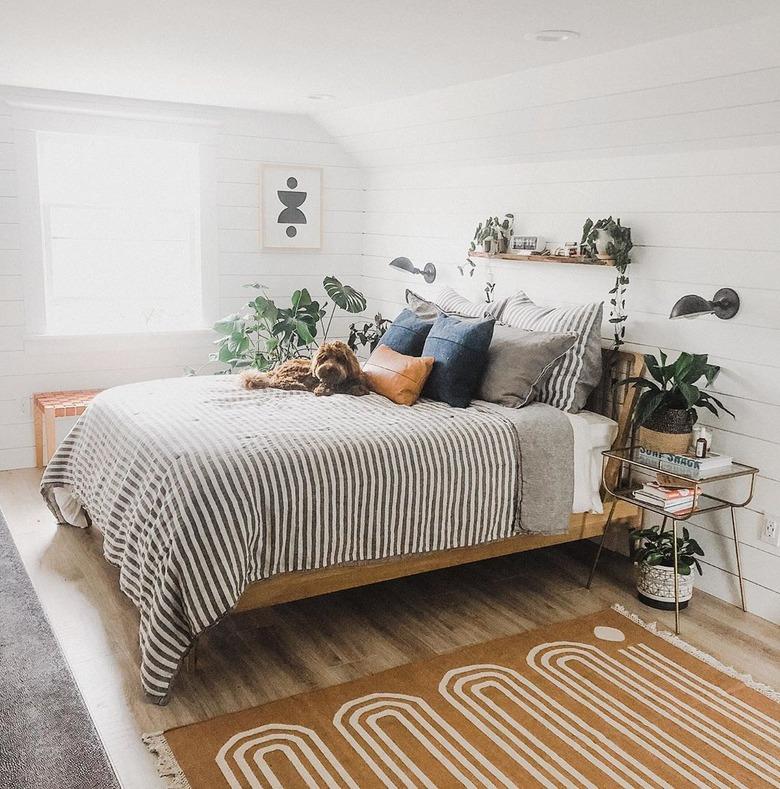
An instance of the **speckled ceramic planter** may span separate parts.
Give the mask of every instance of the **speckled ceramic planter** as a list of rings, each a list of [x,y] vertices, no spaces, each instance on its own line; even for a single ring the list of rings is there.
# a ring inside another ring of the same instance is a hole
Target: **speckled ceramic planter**
[[[637,567],[637,590],[640,601],[650,606],[664,610],[674,610],[674,569],[670,567],[652,566],[640,562]],[[692,596],[694,584],[694,578],[692,572],[689,576],[678,575],[678,585],[680,608],[685,608]]]

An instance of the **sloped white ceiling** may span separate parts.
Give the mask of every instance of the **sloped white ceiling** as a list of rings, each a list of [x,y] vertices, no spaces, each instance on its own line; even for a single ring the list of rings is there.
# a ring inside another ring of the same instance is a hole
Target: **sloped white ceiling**
[[[439,88],[618,49],[687,32],[711,28],[772,11],[777,0],[673,0],[501,0],[477,3],[470,0],[169,0],[73,0],[30,0],[3,3],[0,31],[0,84],[139,98],[306,113],[319,107],[306,96],[325,92],[337,97],[331,106],[342,108],[407,96]],[[580,31],[581,39],[553,45],[524,40],[523,35],[547,27]]]

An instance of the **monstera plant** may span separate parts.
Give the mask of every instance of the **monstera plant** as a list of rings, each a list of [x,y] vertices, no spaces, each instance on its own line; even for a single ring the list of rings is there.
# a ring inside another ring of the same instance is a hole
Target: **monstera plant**
[[[293,292],[289,307],[281,307],[262,292],[248,303],[242,312],[227,316],[216,323],[213,328],[221,337],[216,341],[217,349],[209,359],[228,365],[228,371],[250,367],[267,370],[290,358],[308,357],[320,342],[327,341],[334,315],[338,309],[353,314],[362,312],[366,306],[365,296],[350,286],[342,283],[336,277],[328,276],[323,281],[323,288],[333,304],[328,314],[328,304],[314,300],[306,288]],[[265,287],[258,283],[251,283],[244,286],[264,292]]]

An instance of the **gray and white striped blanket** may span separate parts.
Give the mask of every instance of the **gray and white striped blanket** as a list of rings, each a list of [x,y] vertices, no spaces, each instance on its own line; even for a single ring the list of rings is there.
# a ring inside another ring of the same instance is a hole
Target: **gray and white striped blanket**
[[[120,586],[140,610],[141,679],[147,693],[164,700],[181,661],[197,635],[226,615],[249,583],[280,573],[475,544],[509,536],[521,528],[550,532],[566,529],[572,497],[572,438],[568,419],[545,404],[518,410],[478,403],[464,410],[425,400],[408,409],[379,396],[317,398],[307,393],[241,390],[235,378],[221,376],[162,380],[117,387],[98,395],[47,465],[41,490],[59,522],[66,522],[63,495],[80,505],[103,534],[105,558],[120,568]],[[558,485],[550,485],[550,473],[557,475]]]

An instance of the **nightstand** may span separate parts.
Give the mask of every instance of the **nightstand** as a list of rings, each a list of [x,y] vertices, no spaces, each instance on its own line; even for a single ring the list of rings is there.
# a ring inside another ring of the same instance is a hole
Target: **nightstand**
[[[735,462],[708,475],[698,478],[669,470],[661,461],[639,456],[640,447],[635,445],[630,447],[603,451],[602,481],[608,496],[612,501],[608,517],[590,573],[587,584],[590,588],[612,519],[617,501],[626,501],[638,506],[645,512],[653,512],[663,517],[662,528],[666,526],[667,519],[672,522],[674,544],[677,545],[678,523],[686,521],[696,515],[724,509],[730,509],[742,609],[746,610],[740,551],[737,530],[735,510],[746,506],[752,500],[758,468]],[[679,485],[698,486],[701,491],[693,509],[671,513],[660,507],[636,499],[633,494],[641,485],[634,480],[638,472],[648,476],[655,476],[660,472]],[[742,478],[750,485],[745,499],[735,501],[704,492],[704,487],[712,484]],[[677,556],[675,551],[674,558],[675,631],[679,634],[679,578],[677,572]],[[611,484],[606,470],[609,463],[619,462],[618,484]]]

